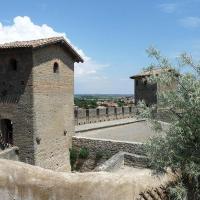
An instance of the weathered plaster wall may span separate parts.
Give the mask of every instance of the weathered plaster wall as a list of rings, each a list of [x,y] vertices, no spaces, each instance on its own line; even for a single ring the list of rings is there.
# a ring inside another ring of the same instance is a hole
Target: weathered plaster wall
[[[104,172],[82,173],[68,173],[56,172],[27,164],[8,160],[0,160],[0,196],[2,200],[8,200],[12,199],[19,200],[136,200],[137,195],[148,188],[155,187],[168,182],[172,178],[168,175],[162,176],[152,176],[149,172],[141,174],[127,173],[108,173]]]

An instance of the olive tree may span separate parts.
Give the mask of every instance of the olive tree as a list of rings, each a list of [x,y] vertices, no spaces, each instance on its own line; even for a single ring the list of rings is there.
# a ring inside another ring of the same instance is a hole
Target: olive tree
[[[170,189],[171,198],[179,200],[184,199],[184,198],[194,200],[200,199],[200,78],[200,64],[193,61],[192,56],[184,53],[179,56],[176,62],[171,63],[166,57],[161,56],[160,52],[152,47],[147,50],[149,57],[155,59],[155,64],[151,64],[148,68],[148,70],[152,70],[152,74],[149,78],[150,82],[164,85],[168,87],[175,81],[177,86],[172,89],[158,90],[157,95],[157,104],[150,107],[147,107],[144,102],[140,102],[139,106],[140,115],[150,120],[156,130],[159,131],[165,132],[165,134],[159,134],[149,139],[146,146],[151,166],[156,170],[160,172],[164,172],[170,168],[175,173],[179,174],[178,184],[174,187]],[[166,115],[170,122],[168,130],[162,130],[162,127],[159,121],[155,116],[155,112],[162,112],[162,115]],[[189,67],[189,73],[180,73],[179,71],[180,67]],[[159,76],[154,74],[153,70],[158,67],[163,69]]]

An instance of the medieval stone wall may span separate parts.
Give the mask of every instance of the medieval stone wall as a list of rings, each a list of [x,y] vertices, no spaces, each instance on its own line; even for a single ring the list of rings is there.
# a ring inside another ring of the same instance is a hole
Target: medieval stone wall
[[[75,108],[74,111],[75,125],[80,125],[92,123],[107,121],[118,119],[126,118],[130,118],[135,116],[136,111],[136,107],[109,107],[107,108],[91,109],[87,109]]]
[[[73,103],[74,99],[73,94],[74,86],[73,84],[74,62],[70,56],[59,46],[52,45],[45,48],[38,49],[33,52],[33,59],[34,63],[33,72],[34,80],[33,78],[34,110],[34,127],[35,133],[34,137],[35,147],[35,164],[47,168],[53,169],[64,168],[66,170],[70,170],[69,157],[69,149],[71,145],[71,137],[74,133],[74,118]],[[55,61],[58,65],[58,72],[54,74],[53,69]]]
[[[33,63],[31,50],[25,48],[21,49],[1,49],[0,52],[0,120],[4,119],[8,119],[12,121],[13,131],[13,141],[14,145],[19,147],[19,159],[24,162],[32,164],[35,162],[34,157],[33,127],[33,97],[32,93],[33,89],[32,78],[32,67]],[[11,60],[16,59],[16,66],[12,66]]]
[[[143,143],[135,142],[130,142],[120,141],[101,139],[97,139],[82,137],[77,136],[73,136],[72,139],[72,144],[73,148],[79,149],[84,147],[88,149],[90,153],[95,155],[98,152],[106,153],[112,156],[121,151],[131,153],[140,155],[144,155],[145,154],[144,150],[144,146]]]
[[[157,102],[157,84],[152,84],[148,82],[145,78],[138,78],[140,79],[135,79],[135,93],[134,91],[135,97],[135,103],[137,104],[139,101],[144,100],[147,105],[149,105],[156,104]]]
[[[145,171],[145,173],[132,173],[123,171],[120,173],[97,172],[83,173],[65,173],[57,172],[15,161],[0,159],[0,196],[2,200],[8,200],[12,199],[21,200],[88,200],[131,200],[142,199],[137,197],[140,193],[153,187],[157,187],[168,183],[172,180],[176,177],[168,174],[156,175],[152,175],[149,171]],[[152,199],[151,197],[143,199]]]

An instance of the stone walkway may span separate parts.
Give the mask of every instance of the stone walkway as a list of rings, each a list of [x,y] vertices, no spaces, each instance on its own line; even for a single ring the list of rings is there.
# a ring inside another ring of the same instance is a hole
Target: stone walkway
[[[81,132],[85,132],[94,130],[106,128],[118,126],[125,125],[133,123],[140,121],[142,120],[138,120],[135,118],[125,118],[127,119],[123,119],[108,121],[95,123],[87,124],[76,126],[75,127],[75,132],[77,133]],[[142,121],[144,121],[143,119]]]
[[[144,142],[150,137],[155,135],[156,133],[152,129],[150,124],[143,120],[144,121],[139,121],[135,119],[128,119],[124,120],[117,120],[108,122],[104,122],[95,124],[91,124],[83,125],[76,127],[76,136],[89,138],[96,139],[116,140],[116,141],[137,142]],[[165,123],[163,123],[163,128],[166,129],[168,125]]]

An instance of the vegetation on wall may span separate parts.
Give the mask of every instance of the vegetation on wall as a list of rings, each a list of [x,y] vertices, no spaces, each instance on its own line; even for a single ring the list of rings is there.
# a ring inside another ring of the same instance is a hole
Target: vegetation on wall
[[[121,100],[120,100],[116,101],[116,102],[118,106],[118,107],[122,107],[125,106],[125,102]]]
[[[72,170],[72,171],[77,170],[79,170],[82,166],[84,162],[88,157],[89,156],[89,152],[87,148],[83,147],[84,148],[80,148],[79,150],[72,148],[70,150],[70,162]]]
[[[177,66],[173,66],[177,64],[171,64],[167,58],[161,56],[160,52],[153,48],[148,49],[148,55],[156,60],[156,64],[152,64],[149,69],[152,70],[159,67],[164,69],[169,68],[172,70],[168,71],[164,71],[158,76],[152,76],[148,79],[153,83],[158,83],[163,85],[170,86],[172,81],[176,80],[176,88],[169,90],[159,91],[158,95],[158,102],[157,106],[147,107],[144,102],[140,102],[140,115],[149,119],[152,123],[156,131],[165,131],[166,135],[160,134],[150,139],[146,144],[147,152],[151,162],[151,166],[156,170],[160,172],[166,172],[169,168],[178,175],[178,184],[170,189],[171,199],[182,200],[182,199],[195,200],[200,200],[200,63],[195,62],[191,56],[185,53],[181,55],[178,59]],[[163,130],[160,122],[155,119],[153,113],[161,108],[162,108],[162,113],[169,117],[171,122],[168,130]],[[180,67],[188,68],[189,73],[179,74],[177,77],[178,72],[177,67],[181,69]]]

